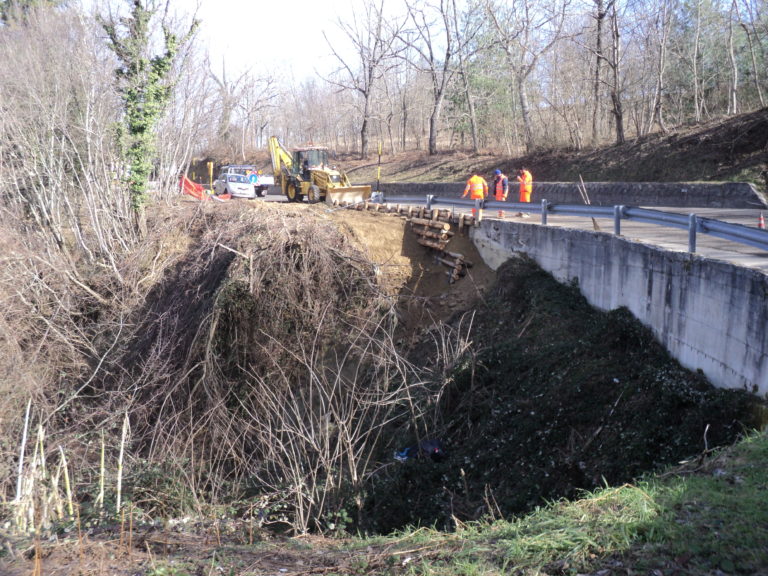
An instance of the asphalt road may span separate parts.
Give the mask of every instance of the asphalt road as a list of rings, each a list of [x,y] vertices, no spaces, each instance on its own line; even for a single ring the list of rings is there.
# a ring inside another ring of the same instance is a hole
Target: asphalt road
[[[696,254],[703,257],[727,261],[740,266],[758,269],[768,274],[768,252],[748,245],[730,241],[702,233],[696,233]],[[688,231],[682,229],[643,223],[627,220],[621,220],[621,235],[632,240],[660,247],[671,251],[688,252]],[[677,208],[647,207],[656,210],[688,215],[693,213],[701,217],[757,228],[761,210],[748,209]],[[593,224],[590,218],[554,215],[548,214],[548,225],[585,230],[593,230]],[[604,218],[596,220],[601,232],[613,234],[613,220]],[[527,219],[513,217],[512,220],[540,223],[540,214],[533,214]],[[768,211],[763,216],[768,217]]]
[[[737,265],[757,269],[768,274],[768,252],[751,246],[722,239],[699,232],[696,238],[696,255],[708,258],[727,261]],[[621,220],[621,235],[631,240],[645,243],[672,251],[688,252],[688,230],[627,220]],[[674,208],[656,207],[646,207],[655,210],[688,215],[693,213],[698,216],[757,228],[761,211],[757,209]],[[566,216],[554,214],[548,214],[546,225],[583,230],[593,230],[593,220],[588,217]],[[505,211],[505,220],[529,224],[540,225],[540,213],[532,213],[528,219],[515,216],[513,211]],[[600,232],[613,234],[613,218],[596,218]],[[264,198],[268,201],[287,201],[283,196],[270,193]],[[487,219],[497,219],[496,210],[486,210],[483,217]],[[764,211],[764,217],[768,220],[768,211]]]

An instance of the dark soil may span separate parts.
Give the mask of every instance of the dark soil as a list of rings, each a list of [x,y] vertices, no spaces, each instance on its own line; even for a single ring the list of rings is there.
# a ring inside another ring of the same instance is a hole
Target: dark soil
[[[498,272],[496,286],[476,312],[474,338],[477,354],[465,358],[440,403],[441,429],[435,431],[445,442],[449,457],[440,464],[422,458],[400,464],[375,479],[369,512],[372,525],[385,532],[409,524],[432,525],[450,529],[456,521],[475,519],[484,514],[515,515],[554,499],[576,497],[581,490],[624,483],[662,467],[735,441],[745,430],[757,428],[764,422],[764,404],[748,392],[716,389],[702,376],[680,367],[625,308],[605,313],[591,308],[575,286],[562,286],[529,259],[511,259]]]

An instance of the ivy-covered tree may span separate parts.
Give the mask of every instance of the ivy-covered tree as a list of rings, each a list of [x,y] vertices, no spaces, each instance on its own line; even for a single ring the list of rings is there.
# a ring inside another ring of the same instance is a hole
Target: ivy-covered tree
[[[120,18],[101,19],[100,22],[108,37],[109,45],[119,61],[116,77],[123,104],[123,117],[119,132],[119,143],[122,157],[129,168],[127,183],[134,211],[141,221],[147,197],[146,193],[155,155],[155,128],[166,108],[171,96],[173,86],[171,75],[174,63],[180,50],[194,33],[199,21],[193,21],[188,31],[181,36],[173,32],[164,21],[162,27],[164,45],[161,54],[152,55],[150,22],[156,11],[146,0],[127,0],[131,6],[129,16]]]

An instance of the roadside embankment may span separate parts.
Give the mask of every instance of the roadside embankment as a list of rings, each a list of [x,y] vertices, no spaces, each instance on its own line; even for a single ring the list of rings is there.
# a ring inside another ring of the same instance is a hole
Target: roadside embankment
[[[758,271],[686,253],[672,252],[612,235],[578,230],[487,220],[473,230],[473,239],[486,263],[494,269],[516,253],[524,252],[562,283],[578,283],[581,292],[593,306],[607,311],[626,306],[635,317],[651,329],[661,343],[685,368],[702,371],[717,387],[743,389],[763,395],[768,394],[768,345],[765,328],[768,323],[768,276]]]

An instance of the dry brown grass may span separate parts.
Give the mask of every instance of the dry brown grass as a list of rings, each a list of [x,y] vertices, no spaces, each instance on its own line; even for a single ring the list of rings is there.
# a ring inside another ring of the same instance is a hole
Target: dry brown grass
[[[20,335],[47,329],[60,336],[43,339],[51,371],[79,360],[77,378],[37,380],[41,396],[33,401],[32,425],[44,424],[50,442],[40,442],[42,453],[55,451],[62,442],[74,469],[77,496],[89,501],[100,483],[106,484],[104,502],[99,496],[90,504],[107,512],[114,503],[122,420],[127,413],[130,422],[126,458],[125,497],[151,515],[199,512],[212,503],[228,501],[254,490],[261,498],[246,505],[261,523],[279,522],[298,532],[332,529],[351,520],[347,511],[360,508],[363,483],[386,442],[382,431],[419,416],[412,395],[423,384],[411,366],[399,355],[392,336],[395,322],[393,302],[379,291],[374,266],[333,222],[307,210],[261,206],[253,210],[234,205],[223,209],[193,207],[155,215],[155,232],[121,263],[122,284],[94,277],[92,292],[114,293],[110,301],[95,301],[87,290],[69,293],[64,319],[52,314],[64,297],[53,285],[39,292],[50,299],[26,305],[40,311],[34,322],[14,328]],[[9,423],[5,459],[9,463],[19,448],[19,417]],[[8,398],[8,412],[22,415],[28,394],[20,391]],[[71,309],[90,303],[93,311],[86,319],[78,318]],[[99,465],[102,434],[105,438],[104,469]],[[13,472],[8,467],[4,476],[8,495]],[[66,271],[61,269],[61,286],[72,286]],[[16,340],[16,349],[27,352],[29,347]],[[40,361],[28,363],[40,370]]]

